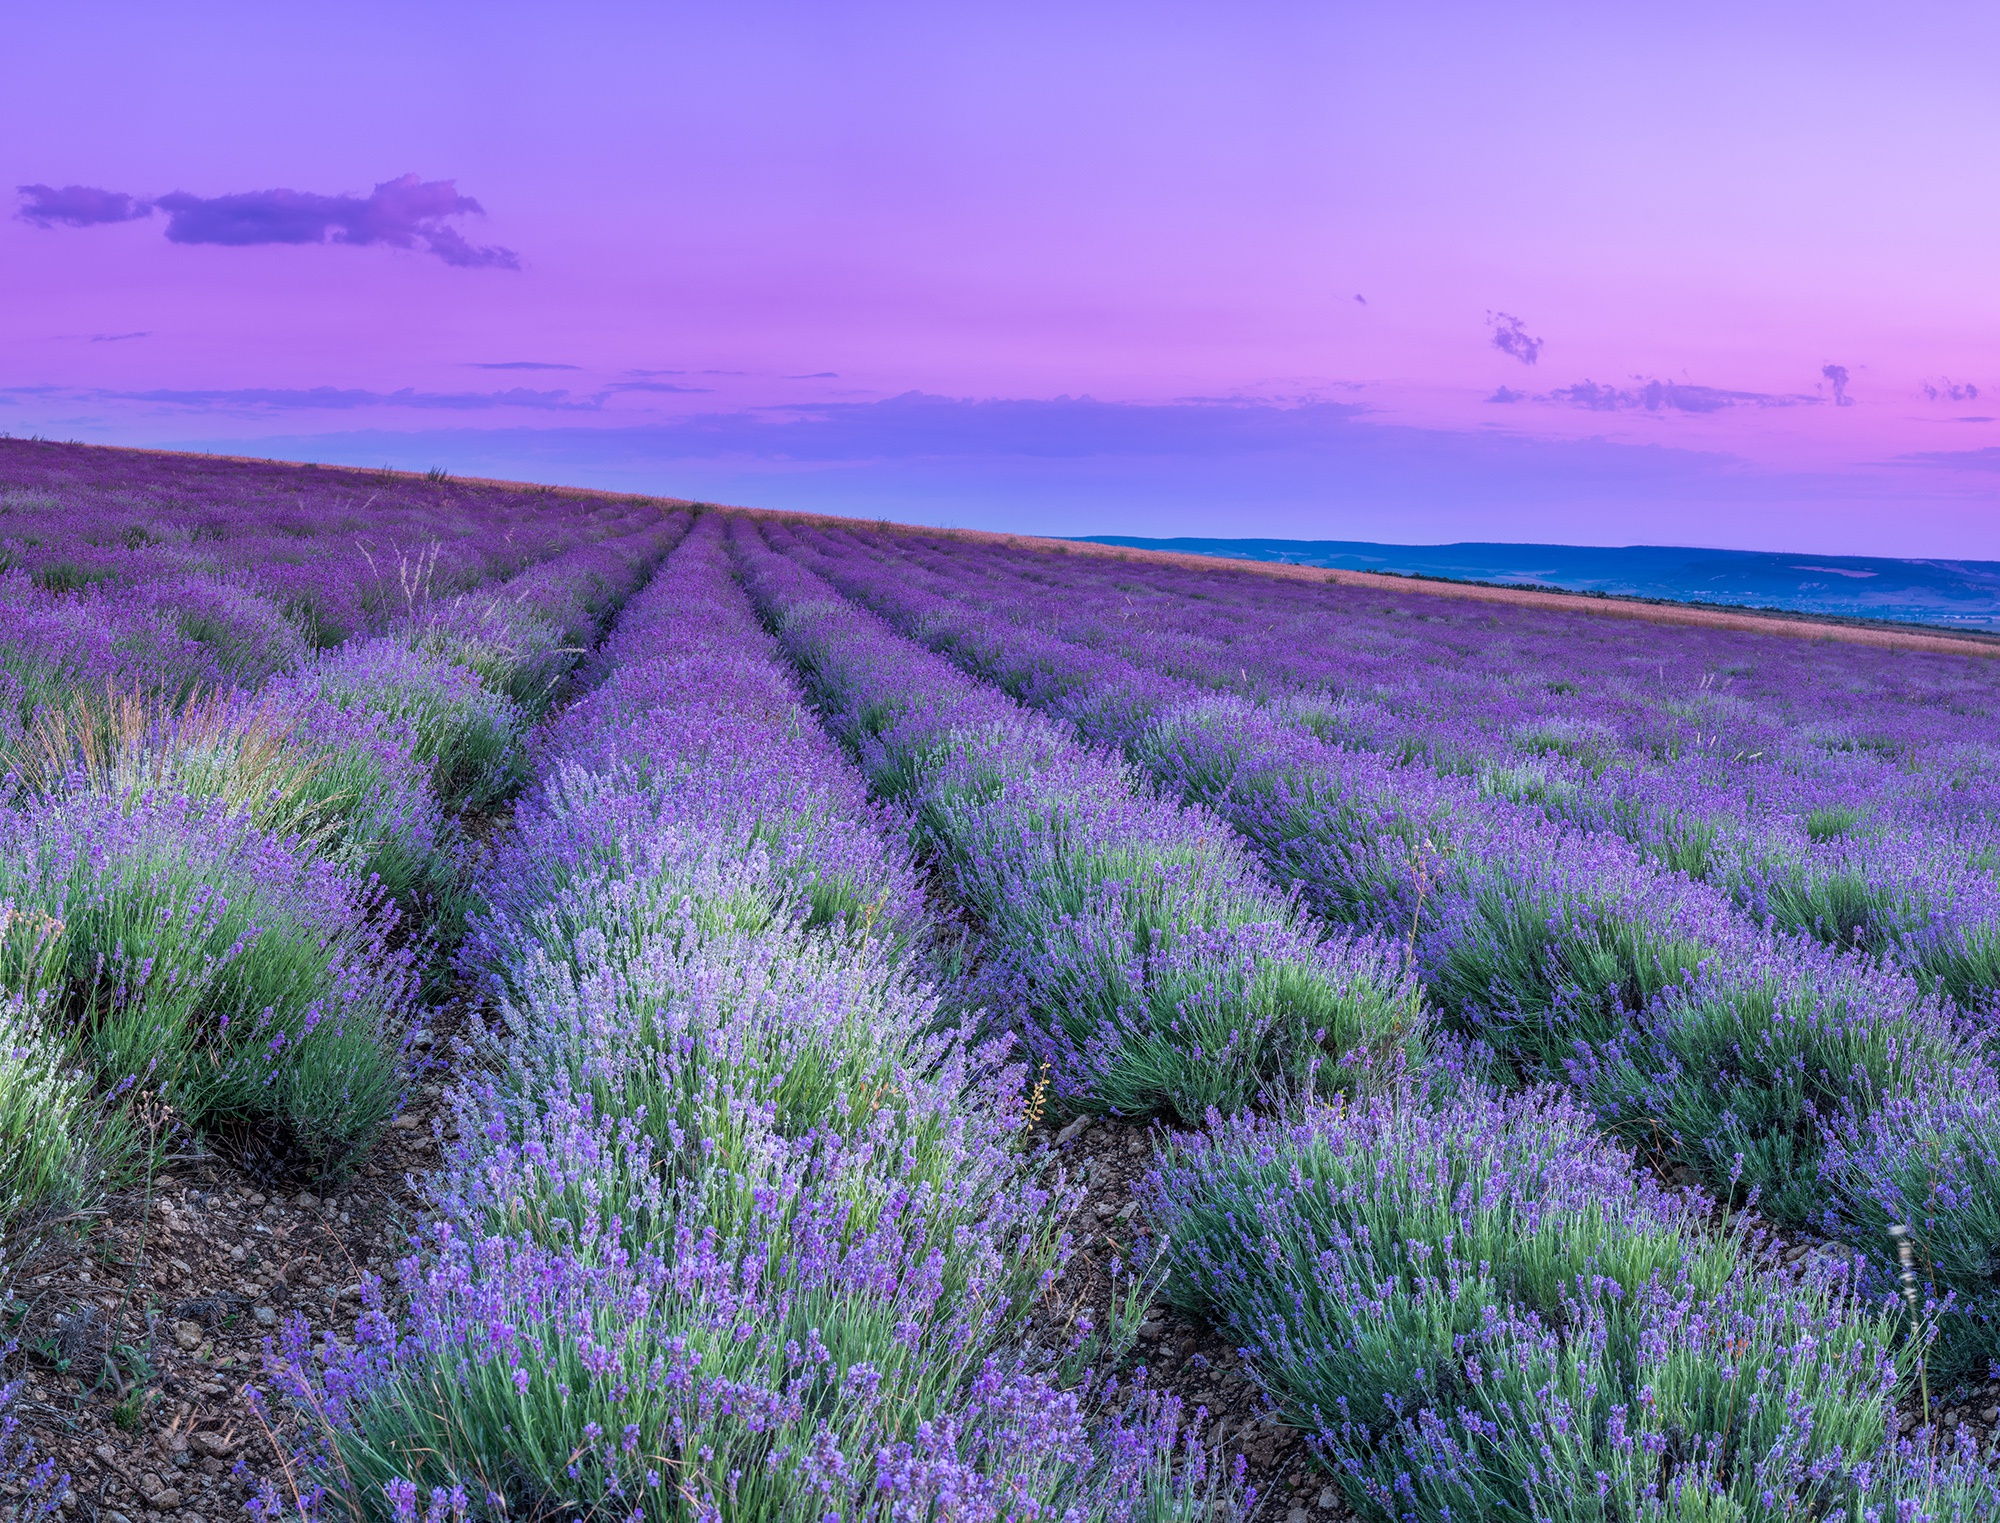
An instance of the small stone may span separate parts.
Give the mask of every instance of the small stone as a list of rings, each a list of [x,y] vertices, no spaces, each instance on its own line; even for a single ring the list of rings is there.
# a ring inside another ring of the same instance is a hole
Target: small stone
[[[309,1191],[300,1191],[293,1202],[297,1207],[306,1208],[316,1207],[320,1203],[319,1198]]]
[[[1138,1330],[1138,1336],[1142,1339],[1150,1341],[1159,1338],[1164,1333],[1166,1324],[1162,1321],[1156,1320],[1149,1320],[1142,1323]]]
[[[275,1310],[270,1305],[258,1305],[253,1310],[254,1317],[259,1325],[267,1327],[274,1326],[277,1319]]]
[[[1810,1251],[1810,1245],[1800,1244],[1787,1251],[1784,1256],[1784,1263],[1789,1264],[1795,1264],[1805,1257]]]
[[[191,1352],[199,1348],[204,1339],[204,1330],[199,1323],[191,1321],[179,1321],[174,1324],[173,1332],[176,1343],[182,1350]]]
[[[192,1446],[210,1458],[221,1459],[233,1453],[237,1445],[236,1441],[226,1435],[212,1431],[202,1431],[191,1434],[190,1441]]]
[[[390,1124],[394,1129],[407,1131],[416,1129],[419,1124],[418,1119],[414,1115],[404,1114],[396,1117]]]
[[[103,1523],[132,1523],[125,1513],[113,1510],[106,1510],[99,1515]]]
[[[1317,1506],[1323,1509],[1330,1509],[1335,1506],[1337,1499],[1335,1488],[1330,1485],[1322,1487],[1317,1498]]]
[[[247,1197],[249,1205],[256,1206],[263,1206],[266,1202],[266,1197],[261,1193],[253,1193]]]
[[[153,1494],[147,1498],[150,1507],[163,1512],[178,1509],[182,1499],[180,1494],[176,1489],[166,1488]]]
[[[1309,1523],[1309,1516],[1304,1506],[1295,1506],[1287,1513],[1287,1523]]]
[[[1079,1115],[1063,1126],[1055,1136],[1055,1145],[1061,1146],[1075,1139],[1090,1125],[1093,1118],[1088,1115]]]
[[[149,1471],[141,1474],[136,1484],[142,1495],[150,1498],[165,1489],[165,1484],[157,1474]]]
[[[231,1245],[229,1256],[233,1262],[242,1262],[246,1257],[246,1251],[241,1244]]]
[[[1107,1219],[1113,1216],[1116,1210],[1109,1202],[1101,1202],[1094,1207],[1095,1214],[1100,1220]]]
[[[1138,1202],[1130,1202],[1116,1213],[1119,1220],[1130,1220],[1136,1213],[1138,1209]]]
[[[116,1467],[117,1463],[116,1453],[109,1444],[98,1444],[92,1451],[93,1456],[104,1465]]]
[[[1981,1421],[1989,1425],[2000,1422],[2000,1406],[1988,1406],[1981,1411]]]

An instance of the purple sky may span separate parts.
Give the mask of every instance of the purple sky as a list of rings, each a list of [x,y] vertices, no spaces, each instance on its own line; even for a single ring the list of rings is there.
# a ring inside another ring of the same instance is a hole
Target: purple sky
[[[101,442],[182,445],[644,489],[730,501],[1053,532],[1663,543],[2000,559],[2000,12],[1984,5],[1248,5],[934,4],[138,6],[72,2],[12,16],[0,157],[18,214],[0,221],[0,429]]]

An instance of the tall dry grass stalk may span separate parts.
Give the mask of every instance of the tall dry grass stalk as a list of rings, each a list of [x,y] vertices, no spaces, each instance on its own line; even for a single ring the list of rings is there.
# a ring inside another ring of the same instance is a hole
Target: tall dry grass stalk
[[[75,702],[40,709],[9,761],[19,786],[39,796],[74,787],[127,800],[165,789],[214,803],[230,814],[247,814],[262,828],[313,849],[337,828],[343,796],[316,785],[327,764],[325,754],[299,743],[291,714],[278,704],[203,692],[179,703],[108,687],[103,692],[79,693]]]

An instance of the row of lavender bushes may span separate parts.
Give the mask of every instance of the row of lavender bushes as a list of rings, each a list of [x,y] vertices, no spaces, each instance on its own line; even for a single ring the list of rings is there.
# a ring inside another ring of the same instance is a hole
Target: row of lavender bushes
[[[203,690],[119,689],[120,670],[85,667],[65,680],[106,694],[87,723],[61,702],[38,710],[0,801],[0,1021],[0,1243],[126,1179],[181,1129],[260,1127],[297,1168],[339,1169],[395,1106],[401,1086],[401,1047],[436,933],[448,919],[468,849],[459,818],[500,798],[516,778],[529,712],[465,667],[419,650],[407,632],[361,639],[297,661],[276,676]],[[602,608],[631,587],[678,529],[657,514],[650,528],[574,548],[492,590],[491,601],[534,625],[578,618],[575,595],[589,588]]]
[[[79,722],[80,703],[58,701],[36,712],[0,803],[0,1306],[9,1298],[7,1259],[27,1256],[41,1227],[131,1179],[188,1132],[254,1128],[284,1167],[322,1176],[344,1170],[399,1102],[426,957],[455,930],[449,912],[470,856],[459,818],[500,798],[517,778],[530,710],[507,691],[504,666],[481,673],[434,653],[437,631],[460,623],[460,605],[410,600],[393,635],[361,639],[314,656],[298,650],[275,674],[250,667],[216,690],[117,685],[131,667],[82,664],[70,680],[106,684],[90,722]],[[686,526],[686,516],[654,513],[632,533],[567,536],[568,547],[483,592],[480,629],[537,665],[536,696],[574,655],[543,636],[553,628],[575,639],[613,610]],[[52,1510],[68,1485],[11,1410],[20,1384],[0,1385],[0,1480],[30,1513]]]
[[[235,686],[255,688],[321,650],[366,637],[432,607],[499,587],[540,562],[641,531],[659,515],[643,502],[402,481],[365,473],[0,441],[0,722],[0,767],[34,762],[41,728],[52,715],[108,731],[107,689],[168,704]]]
[[[274,1368],[294,1407],[312,1415],[314,1492],[269,1505],[368,1518],[534,1515],[715,1518],[1194,1519],[1215,1514],[1221,1491],[1170,1401],[1060,1376],[1076,1346],[1025,1344],[1031,1309],[1067,1249],[1059,1224],[1070,1197],[1022,1144],[1033,1097],[1005,1042],[982,1042],[950,1022],[927,978],[948,954],[898,831],[806,708],[731,574],[719,517],[705,517],[626,612],[595,665],[603,679],[544,732],[515,834],[487,867],[461,962],[491,993],[495,1018],[454,1096],[448,1162],[430,1183],[423,1250],[402,1267],[408,1315],[390,1317],[375,1284],[353,1347],[289,1326]]]
[[[929,579],[899,559],[887,566],[866,558],[829,561],[829,573],[1003,686],[1131,755],[1167,788],[1212,803],[1256,848],[1274,877],[1295,884],[1327,919],[1406,928],[1436,1004],[1535,1078],[1564,1079],[1584,1091],[1607,1121],[1730,1195],[1755,1194],[1767,1217],[1848,1240],[1875,1259],[1884,1283],[1900,1268],[1887,1225],[1913,1222],[1937,1293],[1954,1299],[1938,1355],[1956,1373],[1980,1373],[1996,1351],[1990,1277],[2000,1249],[2000,1180],[1990,1140],[1999,1091],[1978,1009],[1956,1008],[1921,975],[1745,914],[1736,902],[1611,836],[1494,796],[1474,780],[1323,742],[1297,704],[1281,698],[1259,706],[1020,625],[1074,596],[1007,587],[981,607],[973,575]]]
[[[1097,560],[1074,566],[1055,597],[1030,558],[951,546],[955,554],[915,553],[956,580],[978,582],[1005,568],[1009,589],[1064,638],[1130,654],[1206,687],[1291,700],[1319,733],[1342,744],[1476,779],[1483,790],[1531,804],[1580,828],[1620,833],[1662,864],[1715,884],[1760,920],[1896,960],[1970,1009],[1984,1009],[2000,994],[2000,752],[1993,740],[2000,704],[1980,662],[1682,632],[1641,645],[1620,622],[1559,615],[1546,638],[1523,638],[1530,614],[1452,620],[1402,607],[1355,607],[1356,594]]]
[[[1359,1111],[1309,1105],[1288,1123],[1218,1122],[1155,1178],[1154,1212],[1178,1231],[1181,1294],[1239,1334],[1286,1416],[1310,1430],[1359,1503],[1391,1513],[1548,1516],[1593,1494],[1607,1516],[1647,1495],[1687,1507],[1869,1511],[1905,1497],[1950,1512],[1990,1507],[1992,1494],[1967,1471],[1941,1472],[1912,1447],[1889,1444],[1883,1412],[1905,1389],[1892,1359],[1897,1323],[1857,1308],[1829,1260],[1786,1276],[1756,1265],[1752,1245],[1695,1231],[1699,1203],[1653,1196],[1567,1101],[1494,1099],[1461,1075],[1444,1109],[1378,1099]],[[1462,783],[1328,746],[1296,721],[1025,629],[1044,609],[1024,596],[983,617],[963,603],[969,575],[933,585],[900,557],[887,567],[808,532],[816,566],[852,595],[1096,741],[1121,746],[1163,783],[1221,809],[1282,881],[1296,883],[1329,918],[1408,928],[1409,946],[1439,1004],[1535,1077],[1570,1078],[1601,1104],[1680,1098],[1684,1145],[1724,1188],[1742,1184],[1747,1143],[1755,1183],[1786,1187],[1777,1214],[1809,1217],[1826,1204],[1816,1172],[1843,1180],[1848,1235],[1887,1247],[1873,1228],[1919,1181],[1892,1175],[1915,1108],[1980,1107],[1992,1081],[1964,1025],[1911,982],[1869,962],[1754,927],[1726,899],[1646,862],[1621,841],[1581,835]],[[1955,1198],[1931,1220],[1927,1252],[1965,1286],[1990,1218],[1966,1144],[1979,1135],[1961,1114]],[[1487,1260],[1462,1246],[1526,1214],[1572,1215],[1585,1197],[1611,1218]],[[1656,1368],[1588,1350],[1637,1340],[1677,1367],[1690,1408],[1657,1406]],[[1465,1217],[1467,1178],[1523,1176],[1536,1182]],[[1565,1380],[1590,1392],[1550,1422],[1549,1395]],[[1735,1421],[1739,1401],[1766,1419]]]

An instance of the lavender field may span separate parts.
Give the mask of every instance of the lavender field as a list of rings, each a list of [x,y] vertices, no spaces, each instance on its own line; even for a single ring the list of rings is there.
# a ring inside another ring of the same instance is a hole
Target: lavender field
[[[716,1519],[1967,1519],[2000,1516],[2000,1049],[2000,662],[1684,628],[853,523],[356,472],[0,441],[0,835],[0,1230],[12,1352],[0,1453],[13,1515],[222,1517]],[[280,1289],[170,1253],[174,1223],[354,1199],[400,1173],[395,1253]],[[255,1365],[214,1380],[226,1326],[258,1296]],[[66,1244],[155,1215],[93,1281]]]

